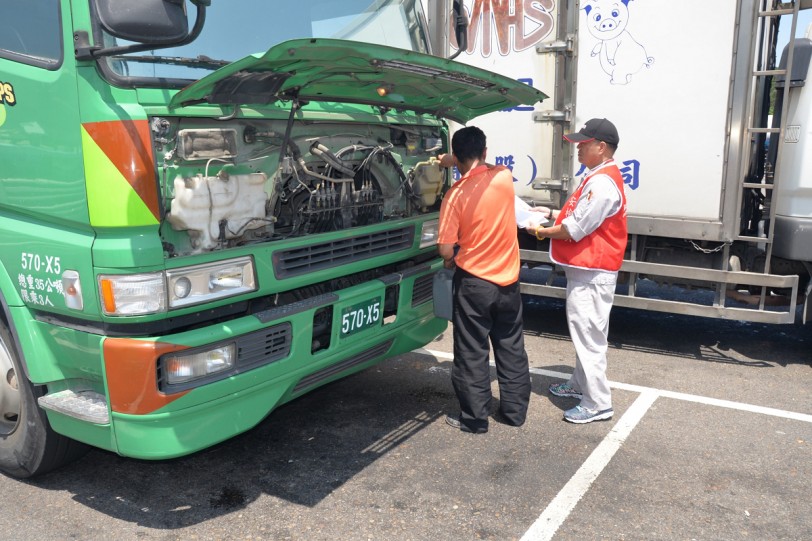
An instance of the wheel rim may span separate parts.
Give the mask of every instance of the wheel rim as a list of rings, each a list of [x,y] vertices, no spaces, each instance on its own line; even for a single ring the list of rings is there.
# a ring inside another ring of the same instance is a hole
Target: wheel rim
[[[20,396],[17,376],[12,360],[10,352],[4,343],[0,340],[0,434],[7,434],[13,431],[17,424],[20,414]]]

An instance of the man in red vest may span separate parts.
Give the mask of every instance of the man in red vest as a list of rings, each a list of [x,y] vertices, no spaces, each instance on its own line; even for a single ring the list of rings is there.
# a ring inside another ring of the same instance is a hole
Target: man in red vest
[[[485,433],[488,429],[491,398],[489,351],[492,343],[500,393],[499,416],[504,424],[520,426],[525,422],[531,389],[528,361],[523,339],[522,303],[518,280],[520,265],[515,213],[512,171],[503,166],[494,166],[486,163],[486,135],[478,128],[470,125],[455,132],[452,139],[452,154],[440,156],[441,165],[448,167],[455,164],[462,176],[445,195],[440,208],[438,249],[446,268],[455,268],[453,283],[453,336],[454,361],[451,375],[452,383],[460,405],[460,414],[445,417],[448,424],[464,432]]]
[[[568,382],[551,385],[549,391],[556,396],[579,398],[580,404],[564,412],[564,419],[575,424],[611,419],[613,415],[611,393],[606,375],[609,319],[618,272],[622,264],[627,242],[626,201],[622,176],[613,159],[619,140],[618,132],[610,120],[594,118],[588,121],[579,132],[563,136],[568,142],[577,143],[578,159],[588,170],[584,179],[560,211],[550,213],[555,219],[555,226],[527,229],[539,239],[550,238],[550,258],[564,268],[567,281],[566,307],[569,331],[576,351],[576,367]]]

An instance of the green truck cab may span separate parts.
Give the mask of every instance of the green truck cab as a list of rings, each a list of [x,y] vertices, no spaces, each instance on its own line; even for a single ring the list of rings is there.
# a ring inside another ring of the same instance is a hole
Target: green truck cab
[[[82,454],[89,445],[134,458],[165,459],[194,452],[252,428],[278,406],[324,384],[428,343],[447,327],[432,311],[431,282],[441,263],[436,251],[439,206],[450,177],[435,158],[449,149],[446,119],[464,123],[478,115],[544,99],[543,93],[512,79],[431,55],[420,2],[300,1],[295,9],[257,0],[35,0],[7,6],[0,27],[0,310],[0,471],[20,478],[44,473]]]

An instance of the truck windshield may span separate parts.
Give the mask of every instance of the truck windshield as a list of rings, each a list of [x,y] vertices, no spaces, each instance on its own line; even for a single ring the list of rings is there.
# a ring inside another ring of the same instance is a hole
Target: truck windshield
[[[298,0],[291,2],[276,0],[213,0],[206,11],[206,22],[201,34],[195,41],[184,46],[110,57],[103,60],[116,75],[122,77],[196,80],[226,64],[251,54],[264,52],[274,45],[290,39],[313,37],[342,39],[369,42],[428,53],[428,38],[424,27],[421,2],[417,0]],[[128,42],[105,35],[105,46],[124,45]],[[187,2],[191,28],[197,10]]]

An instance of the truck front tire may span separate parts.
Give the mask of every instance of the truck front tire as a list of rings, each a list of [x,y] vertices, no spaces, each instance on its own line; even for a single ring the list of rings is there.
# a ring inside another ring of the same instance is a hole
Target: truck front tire
[[[81,456],[87,451],[87,446],[58,434],[51,429],[45,413],[37,404],[37,398],[46,392],[43,386],[34,386],[25,375],[10,332],[7,326],[0,319],[0,471],[17,478],[28,478],[45,473]]]

